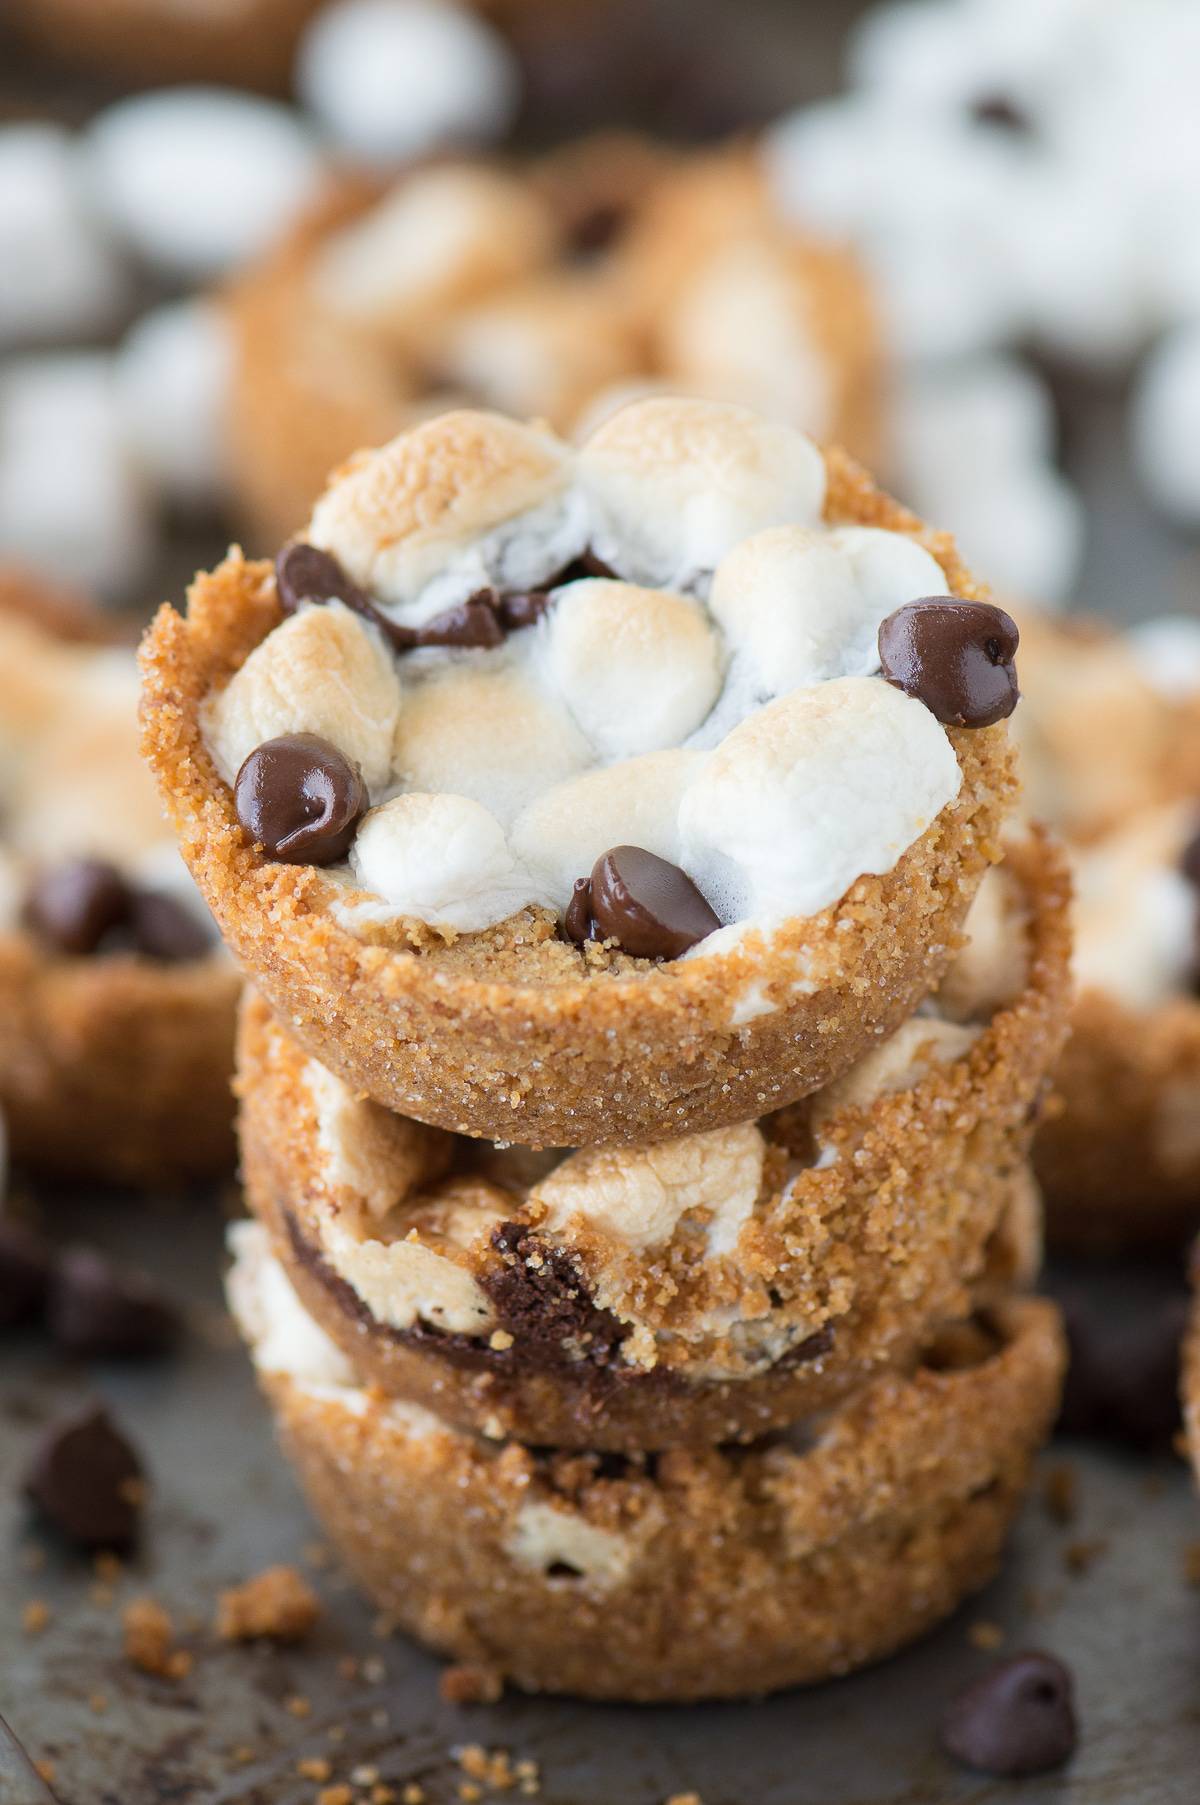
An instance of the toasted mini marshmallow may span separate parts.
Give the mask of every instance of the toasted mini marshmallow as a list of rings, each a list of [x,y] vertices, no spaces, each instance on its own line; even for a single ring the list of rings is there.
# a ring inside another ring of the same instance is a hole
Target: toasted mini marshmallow
[[[574,1583],[585,1582],[591,1592],[603,1592],[626,1582],[642,1546],[652,1533],[656,1513],[652,1511],[639,1520],[631,1533],[621,1533],[587,1521],[580,1513],[536,1498],[522,1505],[515,1515],[504,1548],[516,1567],[551,1575],[568,1571]]]
[[[881,680],[853,676],[794,692],[753,714],[723,740],[682,797],[680,808],[682,863],[724,922],[748,919],[763,923],[813,915],[838,900],[859,875],[887,873],[958,792],[962,775],[946,733],[927,708]]]
[[[446,1171],[453,1146],[449,1135],[391,1111],[354,1092],[316,1061],[309,1062],[303,1075],[314,1104],[318,1143],[324,1158],[323,1177],[340,1205],[351,1215],[380,1221],[407,1197]]]
[[[643,1148],[585,1149],[564,1160],[531,1194],[530,1203],[545,1210],[545,1226],[569,1240],[572,1223],[609,1233],[638,1254],[668,1243],[683,1216],[694,1211],[707,1219],[708,1252],[717,1256],[732,1252],[742,1226],[752,1213],[762,1187],[765,1143],[757,1126],[751,1123],[680,1137]]]
[[[1197,823],[1194,804],[1174,804],[1139,816],[1092,847],[1077,853],[1074,863],[1076,887],[1074,973],[1079,990],[1101,990],[1134,1010],[1149,1010],[1165,1002],[1188,986],[1196,961],[1197,891],[1180,870],[1180,858]]]
[[[455,792],[481,803],[506,825],[547,786],[568,779],[594,761],[590,746],[564,708],[548,697],[519,665],[484,667],[474,663],[450,665],[407,689],[398,719],[393,759],[393,780],[405,789]]]
[[[825,463],[818,447],[798,431],[733,405],[694,399],[651,398],[626,407],[603,424],[581,449],[579,470],[593,510],[593,550],[621,576],[656,587],[686,588],[704,579],[737,543],[770,527],[787,524],[814,525],[820,519],[825,493]]]
[[[978,1038],[982,1028],[943,1021],[936,1018],[913,1017],[841,1077],[813,1098],[810,1120],[818,1139],[831,1117],[848,1108],[867,1109],[879,1099],[914,1087],[932,1066],[950,1064],[964,1057]]]
[[[265,741],[285,734],[312,733],[330,742],[359,767],[369,792],[384,789],[390,776],[392,747],[400,702],[400,685],[395,666],[379,635],[339,603],[304,608],[283,622],[257,646],[223,690],[213,695],[204,708],[204,733],[221,777],[231,784],[247,755]]]
[[[423,1214],[420,1225],[398,1234],[363,1235],[336,1218],[324,1224],[321,1253],[378,1322],[402,1332],[420,1323],[451,1334],[482,1335],[496,1323],[494,1308],[462,1255],[475,1244],[485,1246],[504,1215],[505,1195],[493,1187],[479,1182],[452,1188]]]
[[[939,986],[935,1001],[938,1014],[954,1022],[985,1021],[1017,998],[1028,979],[1029,951],[1027,936],[1028,911],[1020,882],[1005,867],[994,867],[985,874],[964,924],[968,939]]]
[[[565,586],[557,594],[545,628],[544,650],[547,675],[602,758],[619,759],[678,745],[698,727],[712,708],[720,689],[722,676],[719,644],[700,606],[683,596],[607,579],[586,579]]]
[[[588,876],[597,858],[617,845],[635,845],[677,864],[680,860],[679,811],[682,793],[704,767],[706,755],[695,750],[673,749],[645,755],[587,773],[549,789],[518,816],[510,833],[513,852],[544,886],[555,907],[563,908],[569,900],[575,879]]]
[[[818,346],[806,319],[807,292],[786,247],[749,233],[715,248],[682,286],[659,330],[664,362],[688,391],[723,393],[776,419],[785,419],[820,437],[827,433],[833,414],[831,364]]]
[[[730,645],[742,657],[759,692],[769,696],[841,676],[865,676],[879,668],[878,629],[883,620],[900,605],[927,596],[947,594],[946,578],[936,559],[914,539],[903,534],[863,526],[826,529],[786,526],[764,531],[734,548],[714,573],[709,604]]]
[[[372,210],[328,239],[313,275],[318,295],[327,306],[346,317],[408,337],[429,326],[437,327],[442,312],[467,304],[544,263],[553,249],[553,232],[547,212],[527,184],[503,172],[476,165],[432,165],[401,180]]]
[[[498,820],[478,803],[462,795],[415,793],[402,795],[366,814],[350,853],[351,866],[362,887],[382,899],[396,916],[416,918],[441,931],[474,932],[492,925],[529,904],[547,901],[543,887],[515,860]]]
[[[540,275],[464,309],[457,309],[436,329],[432,358],[445,381],[500,411],[521,418],[547,418],[564,430],[573,424],[585,403],[598,391],[618,381],[638,364],[638,351],[632,326],[608,290],[559,271]]]
[[[335,554],[345,571],[400,623],[416,627],[488,585],[521,590],[543,584],[584,549],[587,539],[586,510],[572,484],[573,462],[569,449],[547,432],[497,415],[463,410],[440,415],[404,433],[379,450],[354,460],[336,475],[317,504],[305,536],[309,542]]]

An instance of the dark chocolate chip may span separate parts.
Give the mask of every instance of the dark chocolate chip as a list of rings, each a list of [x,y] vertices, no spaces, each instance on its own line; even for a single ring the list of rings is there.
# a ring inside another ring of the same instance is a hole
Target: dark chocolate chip
[[[1019,639],[1017,625],[1005,611],[986,603],[934,597],[908,602],[888,616],[879,629],[878,645],[883,675],[888,682],[923,702],[942,723],[978,729],[993,724],[1012,714],[1020,695],[1014,661]]]
[[[501,644],[504,638],[504,629],[497,614],[492,590],[479,591],[463,603],[436,616],[416,631],[414,644],[424,647],[492,648]]]
[[[131,894],[120,872],[111,864],[97,859],[81,858],[47,869],[37,876],[26,901],[25,917],[30,927],[57,951],[72,956],[86,956],[97,951],[105,937],[127,921]]]
[[[130,902],[129,925],[135,949],[144,956],[163,963],[180,963],[205,958],[212,949],[212,936],[195,913],[175,898],[165,893],[147,890],[134,892]]]
[[[720,927],[720,920],[691,879],[677,866],[644,849],[632,846],[617,846],[599,857],[591,872],[591,907],[599,938],[616,940],[622,949],[637,957],[674,959]]]
[[[580,947],[590,938],[594,938],[591,898],[591,877],[575,879],[572,896],[564,916],[564,928],[569,938]]]
[[[277,556],[275,568],[277,590],[284,613],[293,613],[305,602],[321,604],[335,599],[379,628],[398,651],[410,650],[418,641],[412,630],[391,621],[359,586],[352,581],[332,554],[301,542],[287,545]]]
[[[1071,1673],[1056,1658],[1038,1651],[1026,1651],[999,1663],[956,1697],[945,1714],[941,1729],[942,1746],[954,1759],[981,1772],[1004,1777],[1030,1776],[1056,1769],[1070,1758],[1078,1744]]]
[[[313,734],[293,734],[269,740],[250,753],[239,770],[235,785],[235,804],[239,822],[254,841],[261,844],[271,859],[323,866],[343,857],[353,840],[356,827],[369,802],[359,770],[333,745]]]
[[[1137,1295],[1133,1286],[1120,1314],[1077,1286],[1058,1293],[1068,1340],[1069,1360],[1058,1427],[1059,1433],[1090,1438],[1148,1452],[1169,1451],[1180,1428],[1179,1383],[1179,1351],[1188,1321],[1188,1300],[1184,1293]]]
[[[629,217],[629,209],[615,200],[595,204],[580,214],[571,223],[569,235],[569,250],[574,255],[583,258],[591,257],[610,248],[624,229]]]
[[[102,1407],[92,1406],[51,1426],[37,1452],[25,1482],[25,1491],[45,1518],[70,1540],[86,1548],[125,1549],[134,1541],[140,1521],[144,1472],[135,1451]]]
[[[49,1253],[41,1239],[23,1223],[0,1215],[0,1328],[7,1328],[33,1319],[39,1314],[46,1296],[50,1267]]]
[[[55,1265],[50,1281],[47,1321],[51,1336],[64,1351],[82,1358],[138,1358],[158,1356],[169,1349],[178,1336],[180,1324],[176,1310],[151,1281],[139,1273],[120,1270],[99,1253],[83,1247],[68,1250]]]
[[[1033,128],[1029,115],[1014,102],[1011,97],[1000,92],[981,94],[971,105],[970,116],[974,123],[995,128],[1020,136],[1032,136]]]

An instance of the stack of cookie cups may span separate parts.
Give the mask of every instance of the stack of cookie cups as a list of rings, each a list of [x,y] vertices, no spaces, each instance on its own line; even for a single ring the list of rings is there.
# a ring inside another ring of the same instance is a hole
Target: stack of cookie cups
[[[231,557],[193,586],[186,618],[162,609],[143,646],[144,742],[193,871],[248,979],[237,1051],[243,1173],[252,1220],[235,1227],[229,1293],[284,1442],[328,1535],[381,1609],[432,1647],[526,1688],[613,1699],[678,1700],[757,1693],[849,1671],[918,1636],[990,1575],[1058,1400],[1063,1354],[1054,1307],[1025,1295],[1040,1255],[1040,1213],[1026,1158],[1045,1077],[1061,1045],[1068,986],[1067,882],[1051,845],[1033,832],[997,867],[1014,790],[1006,723],[1016,697],[1013,623],[985,601],[954,553],[840,455],[736,406],[658,399],[628,406],[575,451],[543,429],[470,412],[435,418],[336,473],[305,530],[269,566]]]

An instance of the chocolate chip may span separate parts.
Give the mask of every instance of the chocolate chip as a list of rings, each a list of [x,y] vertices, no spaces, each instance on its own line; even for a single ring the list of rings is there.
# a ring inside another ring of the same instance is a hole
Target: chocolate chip
[[[879,629],[878,645],[883,675],[888,682],[923,702],[943,724],[981,729],[1011,715],[1020,695],[1014,661],[1019,639],[1017,625],[1005,611],[985,603],[933,597],[907,603],[888,616]]]
[[[37,1452],[25,1482],[26,1493],[45,1517],[70,1540],[86,1548],[126,1549],[135,1539],[140,1518],[144,1471],[134,1450],[102,1407],[92,1406],[52,1426]]]
[[[587,877],[575,880],[572,895],[564,916],[564,928],[569,938],[579,946],[595,936],[592,914],[591,897],[591,878]]]
[[[595,863],[590,878],[591,910],[599,939],[615,939],[621,948],[636,957],[675,959],[720,926],[720,920],[690,878],[677,866],[639,847],[619,846],[603,854]]]
[[[970,117],[974,123],[999,129],[1018,136],[1032,136],[1033,128],[1030,117],[1006,94],[996,92],[981,95],[974,101],[970,109]]]
[[[492,648],[502,643],[505,634],[493,600],[495,591],[487,590],[476,593],[465,602],[431,619],[416,632],[414,643],[422,647],[441,646],[471,648]]]
[[[954,1759],[981,1772],[1004,1777],[1022,1777],[1046,1772],[1067,1762],[1077,1746],[1072,1675],[1056,1658],[1038,1651],[1026,1651],[1000,1663],[958,1695],[944,1715],[941,1730],[942,1746]]]
[[[1078,1287],[1057,1288],[1068,1340],[1069,1360],[1058,1426],[1059,1433],[1104,1441],[1146,1452],[1169,1451],[1180,1428],[1179,1383],[1179,1349],[1187,1327],[1189,1303],[1183,1291],[1160,1296],[1157,1284],[1146,1297],[1130,1285],[1120,1313]]]
[[[0,1328],[8,1328],[33,1319],[39,1314],[45,1299],[49,1276],[50,1261],[48,1251],[41,1239],[25,1224],[0,1216]]]
[[[99,859],[81,858],[47,869],[37,876],[26,900],[25,917],[30,927],[54,949],[69,956],[86,956],[95,952],[106,936],[126,922],[130,901],[129,889],[116,867]]]
[[[262,845],[272,859],[323,866],[344,856],[353,839],[356,826],[369,804],[360,772],[332,744],[313,734],[293,734],[269,740],[250,753],[239,770],[235,785],[235,806],[240,823],[251,838]]]
[[[352,581],[332,554],[302,542],[287,545],[277,556],[275,566],[276,584],[281,606],[285,613],[292,614],[305,602],[320,604],[336,600],[380,629],[398,651],[410,650],[418,641],[414,632],[391,621],[359,586]]]
[[[51,1336],[64,1351],[82,1358],[137,1358],[161,1355],[175,1342],[179,1331],[179,1315],[151,1281],[138,1273],[119,1270],[100,1254],[84,1247],[69,1249],[56,1264],[50,1281],[47,1321]]]
[[[212,949],[212,936],[197,915],[174,897],[156,891],[135,891],[130,901],[129,924],[135,949],[144,956],[163,963],[181,963],[206,957]]]

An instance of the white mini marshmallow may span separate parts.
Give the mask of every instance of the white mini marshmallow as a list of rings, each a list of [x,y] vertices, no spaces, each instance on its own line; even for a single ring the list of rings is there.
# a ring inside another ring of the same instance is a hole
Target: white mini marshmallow
[[[687,597],[606,579],[583,579],[559,590],[542,632],[546,674],[597,752],[608,761],[678,746],[700,725],[716,701],[722,678],[720,647],[702,609]]]
[[[306,607],[286,620],[259,644],[225,686],[205,703],[203,727],[220,776],[231,785],[246,757],[262,742],[287,734],[312,733],[327,740],[359,767],[370,794],[385,789],[390,777],[392,747],[400,704],[400,686],[394,663],[379,635],[340,603]]]
[[[934,556],[909,535],[865,527],[845,527],[827,530],[780,526],[741,543],[721,564],[714,575],[709,604],[731,647],[744,660],[760,696],[772,696],[841,676],[866,676],[879,668],[878,631],[883,620],[905,602],[949,592],[944,573]]]
[[[395,330],[437,327],[445,307],[463,304],[532,269],[549,255],[552,240],[546,212],[526,185],[502,170],[463,164],[444,164],[422,169],[398,181],[377,205],[327,239],[315,268],[315,290],[325,304],[344,316]]]
[[[987,870],[969,910],[965,925],[966,941],[940,984],[932,1005],[940,1016],[951,1022],[984,1022],[1015,1000],[1027,983],[1029,962],[1028,911],[1020,883],[1009,870],[1002,866]]]
[[[316,505],[305,538],[334,554],[345,569],[388,613],[405,625],[419,625],[491,583],[506,589],[526,589],[543,584],[586,547],[588,523],[585,508],[572,480],[572,454],[548,432],[497,415],[464,411],[440,416],[400,436],[379,450],[355,462],[333,481]]]
[[[916,1085],[934,1065],[953,1063],[966,1055],[980,1035],[979,1027],[914,1016],[843,1075],[814,1096],[810,1119],[818,1139],[832,1116],[849,1107],[867,1109],[884,1096],[895,1095]]]
[[[487,142],[501,137],[511,126],[520,100],[520,75],[515,59],[498,33],[474,12],[445,0],[342,0],[321,10],[302,38],[296,66],[296,91],[340,149],[364,162],[383,165],[406,161],[442,147]]]
[[[593,761],[590,747],[565,710],[542,692],[519,665],[492,666],[458,662],[407,688],[399,717],[393,755],[393,778],[404,790],[448,791],[475,799],[506,825],[545,787],[567,779]]]
[[[694,1209],[708,1215],[708,1252],[718,1256],[733,1252],[742,1227],[752,1214],[763,1183],[765,1144],[757,1125],[750,1123],[682,1137],[645,1147],[583,1150],[568,1157],[532,1192],[530,1202],[545,1209],[548,1229],[562,1233],[576,1220],[612,1235],[639,1255],[669,1242],[683,1216]]]
[[[1148,356],[1137,379],[1131,407],[1131,428],[1136,469],[1146,490],[1158,507],[1187,526],[1200,525],[1200,322],[1179,329],[1159,343]]]
[[[1011,355],[991,354],[952,363],[906,371],[894,387],[889,417],[889,430],[897,479],[905,494],[913,493],[911,485],[947,487],[967,462],[981,467],[986,483],[993,473],[1053,459],[1055,444],[1055,409],[1047,386],[1029,363]]]
[[[232,382],[234,347],[221,309],[204,299],[166,304],[142,316],[125,338],[116,360],[117,400],[126,437],[146,474],[166,496],[186,507],[205,507],[219,502],[228,487],[226,409]]]
[[[451,1334],[482,1335],[495,1323],[495,1309],[469,1269],[440,1250],[417,1239],[382,1240],[353,1234],[334,1219],[326,1225],[322,1238],[322,1253],[339,1277],[348,1284],[377,1321],[397,1331],[411,1328],[419,1322]],[[479,1212],[478,1223],[480,1238],[484,1240],[500,1216]]]
[[[1181,853],[1196,825],[1193,805],[1173,805],[1139,817],[1092,848],[1078,852],[1074,861],[1076,885],[1074,972],[1078,989],[1103,991],[1134,1010],[1150,1010],[1183,991],[1195,964],[1197,893],[1178,867]]]
[[[12,362],[0,378],[0,543],[6,555],[115,601],[128,600],[145,575],[155,549],[154,523],[145,485],[125,445],[117,403],[112,359],[105,354],[73,352]]]
[[[302,1384],[338,1389],[354,1385],[353,1369],[343,1353],[303,1309],[284,1272],[272,1253],[266,1230],[255,1221],[238,1221],[228,1227],[227,1241],[233,1262],[226,1279],[226,1295],[230,1310],[250,1348],[256,1368],[262,1373],[284,1375]]]
[[[514,852],[538,877],[554,905],[562,909],[570,899],[575,879],[589,875],[597,858],[617,845],[636,845],[673,863],[680,863],[679,808],[684,791],[703,769],[707,755],[698,751],[675,749],[646,755],[591,772],[551,788],[526,808],[513,824],[511,839]]]
[[[167,276],[198,280],[216,277],[262,251],[314,193],[321,171],[320,158],[300,117],[281,105],[216,87],[165,88],[120,101],[97,116],[86,134],[95,198],[113,227],[148,265]]]
[[[1187,616],[1163,617],[1136,625],[1126,632],[1126,642],[1142,677],[1161,696],[1171,701],[1185,701],[1200,694],[1200,619]]]
[[[968,462],[926,486],[914,480],[906,489],[916,507],[954,534],[965,559],[974,568],[985,572],[999,594],[1020,601],[1034,599],[1039,607],[1052,610],[1068,600],[1077,583],[1083,560],[1088,519],[1078,492],[1050,463],[1017,464],[990,474]]]
[[[632,582],[684,590],[706,577],[734,545],[767,527],[786,524],[813,525],[820,519],[825,493],[825,462],[817,445],[798,431],[733,405],[691,399],[654,398],[632,404],[605,422],[580,450],[579,467],[594,519],[593,547],[605,563]]]
[[[887,873],[957,794],[962,780],[957,759],[943,728],[925,706],[877,678],[849,677],[793,692],[751,716],[718,747],[681,799],[682,863],[724,922],[747,920],[768,926],[791,917],[810,917],[837,901],[860,875]]]
[[[543,1573],[553,1583],[556,1570],[568,1569],[573,1586],[583,1582],[591,1593],[605,1592],[626,1582],[645,1534],[619,1533],[592,1523],[568,1506],[535,1499],[521,1505],[515,1516],[505,1544],[505,1551],[517,1568]],[[648,1520],[643,1518],[639,1527],[646,1529]]]
[[[67,132],[49,124],[28,124],[0,129],[0,343],[75,337],[103,331],[111,324],[126,299],[127,280],[116,254],[89,209],[78,149]]]
[[[548,900],[535,881],[514,859],[498,820],[477,802],[452,794],[409,793],[371,810],[362,822],[350,854],[351,866],[361,886],[383,900],[395,915],[416,918],[439,930],[465,933],[481,931],[530,904]]]

